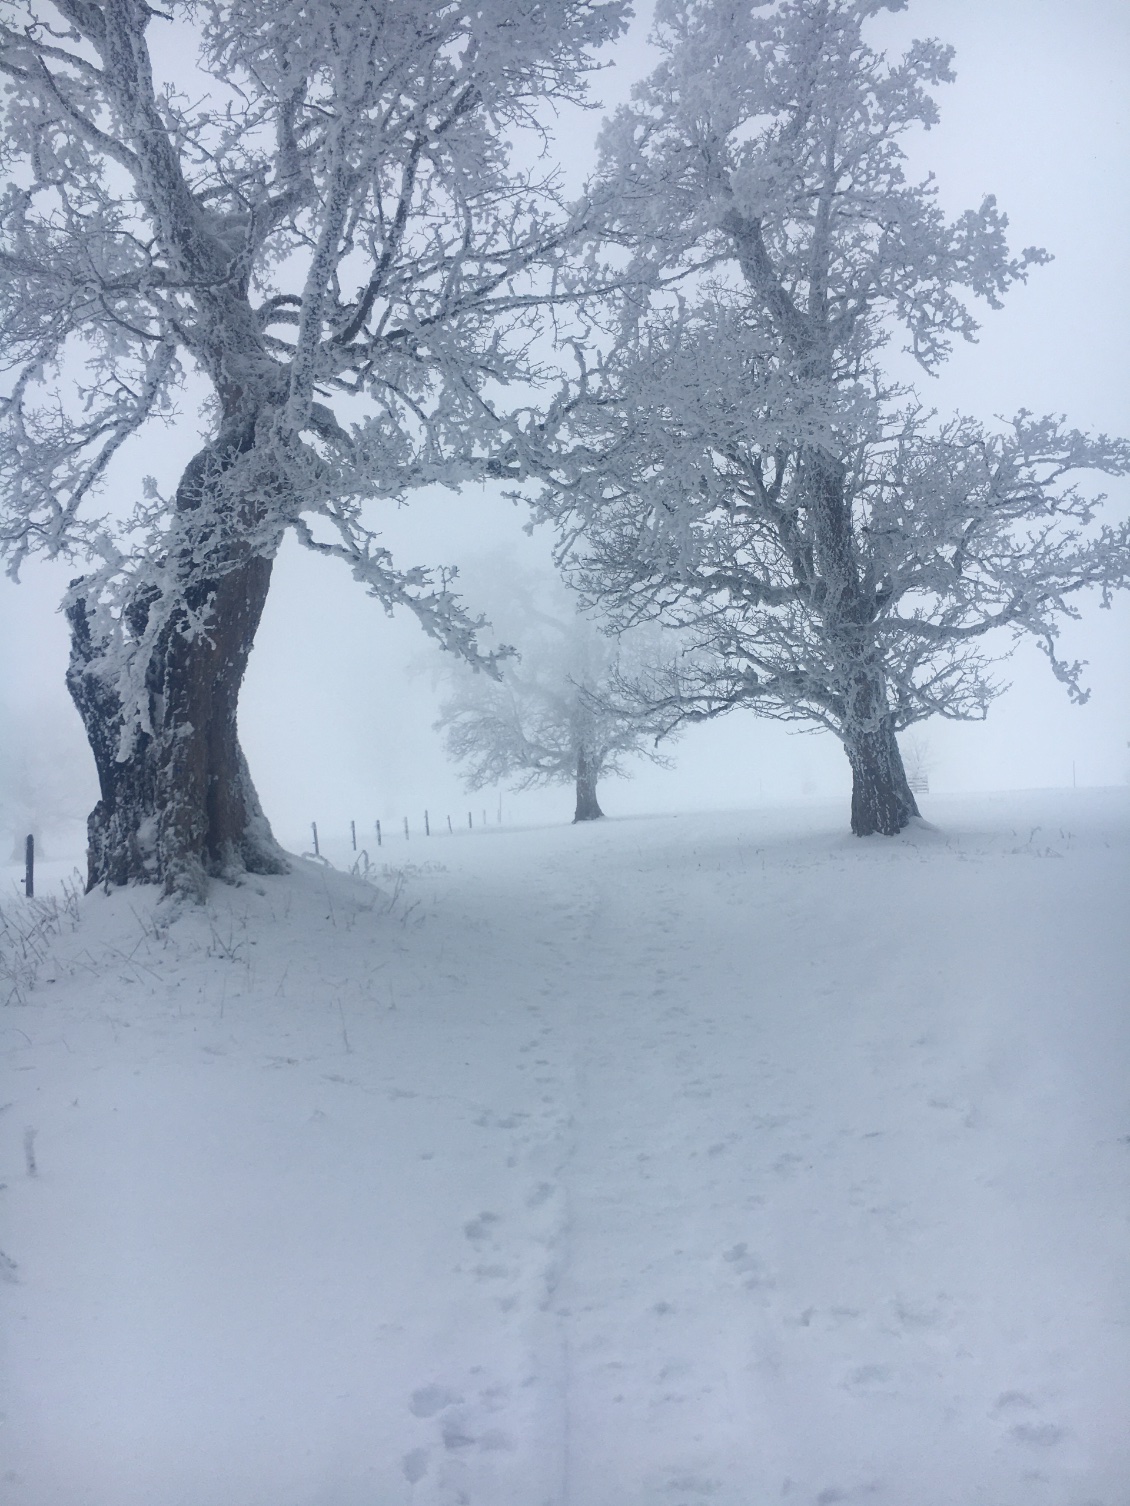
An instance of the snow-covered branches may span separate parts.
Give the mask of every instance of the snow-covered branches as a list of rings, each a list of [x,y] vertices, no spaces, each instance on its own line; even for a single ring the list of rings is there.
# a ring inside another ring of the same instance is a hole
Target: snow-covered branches
[[[603,175],[621,191],[620,230],[636,252],[668,278],[691,270],[737,268],[790,361],[808,376],[844,378],[889,337],[884,320],[894,314],[927,368],[943,358],[955,333],[968,338],[976,329],[961,288],[995,303],[1027,266],[1046,259],[1036,248],[1012,258],[1003,239],[1007,223],[991,198],[950,224],[940,212],[933,183],[907,184],[899,139],[912,125],[931,126],[938,115],[928,87],[951,79],[951,50],[933,41],[919,42],[896,64],[869,48],[862,31],[870,15],[889,6],[881,0],[747,0],[737,5],[708,0],[659,0],[654,38],[665,59],[604,130]]]
[[[855,434],[840,466],[844,505],[849,516],[853,599],[830,598],[830,553],[808,485],[804,444],[767,433],[753,380],[743,388],[753,410],[746,423],[724,359],[679,380],[656,359],[654,342],[629,399],[593,412],[584,474],[571,494],[589,499],[582,530],[566,544],[578,579],[589,596],[612,603],[622,623],[663,617],[689,629],[726,664],[718,690],[706,683],[693,699],[695,711],[738,699],[769,715],[813,717],[840,732],[845,712],[844,670],[829,643],[838,622],[886,669],[894,725],[902,727],[934,714],[960,718],[985,715],[995,689],[982,641],[994,629],[1035,636],[1077,699],[1081,666],[1062,663],[1055,650],[1059,621],[1078,614],[1074,601],[1085,588],[1098,587],[1104,599],[1130,575],[1130,524],[1095,522],[1102,500],[1070,483],[1070,474],[1097,469],[1114,474],[1130,472],[1127,443],[1082,435],[1053,420],[1022,414],[1003,432],[964,418],[941,423],[915,406],[897,410]],[[597,503],[587,489],[599,429],[602,461],[593,471],[603,490]]]
[[[8,81],[6,164],[12,177],[2,203],[4,286],[0,342],[16,381],[5,402],[6,545],[15,562],[33,550],[88,550],[78,508],[123,440],[167,405],[187,363],[208,376],[222,418],[254,414],[257,446],[289,470],[296,445],[349,457],[349,431],[365,414],[347,403],[337,430],[317,420],[317,409],[336,394],[368,399],[382,440],[399,439],[399,469],[372,477],[350,465],[349,482],[364,494],[388,495],[427,478],[458,481],[497,441],[492,402],[505,387],[537,376],[528,333],[537,297],[528,272],[554,260],[575,228],[561,211],[552,177],[510,166],[508,134],[548,99],[579,97],[591,50],[623,26],[623,4],[560,0],[550,6],[373,5],[370,0],[179,4],[167,18],[136,0],[20,0],[0,29],[0,67]],[[155,80],[146,36],[153,26],[173,31],[177,44],[199,44],[202,79],[185,79],[192,96]],[[342,485],[341,475],[312,464],[279,507],[283,524]],[[79,417],[67,389],[85,398]]]
[[[702,717],[739,705],[828,726],[842,739],[855,773],[854,830],[897,831],[914,812],[893,733],[928,715],[983,717],[996,688],[984,644],[990,631],[1034,636],[1077,699],[1080,669],[1056,653],[1057,625],[1089,586],[1108,594],[1130,581],[1130,525],[1096,522],[1098,500],[1076,486],[1079,473],[1130,471],[1130,446],[1024,413],[998,431],[966,418],[940,421],[882,369],[882,348],[896,331],[926,371],[944,359],[954,337],[973,338],[972,296],[994,305],[1044,252],[1009,253],[1005,220],[991,200],[948,223],[931,182],[906,182],[900,136],[937,119],[928,88],[951,77],[949,49],[923,41],[894,63],[869,48],[863,31],[881,0],[660,0],[655,36],[665,59],[604,131],[601,180],[618,202],[615,255],[631,250],[637,279],[622,299],[615,335],[544,429],[542,513],[561,527],[560,555],[586,592],[624,623],[659,617],[688,628],[715,665],[681,677],[664,699],[673,713]]]

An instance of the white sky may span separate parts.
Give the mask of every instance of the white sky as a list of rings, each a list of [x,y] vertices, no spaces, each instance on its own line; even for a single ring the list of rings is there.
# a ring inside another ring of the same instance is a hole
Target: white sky
[[[913,169],[936,172],[945,208],[956,213],[992,191],[1010,216],[1013,247],[1043,244],[1056,258],[1010,295],[1004,311],[986,311],[980,342],[958,350],[940,379],[919,386],[944,411],[958,407],[986,418],[1024,408],[1062,413],[1081,427],[1130,434],[1130,394],[1127,387],[1130,178],[1126,166],[1130,88],[1130,9],[1123,0],[913,0],[906,14],[883,17],[874,30],[892,50],[913,36],[936,35],[956,46],[958,82],[940,91],[941,125],[914,143]],[[431,727],[437,708],[428,670],[434,651],[412,620],[388,619],[340,567],[288,546],[282,554],[244,690],[240,731],[264,805],[284,843],[301,843],[313,818],[325,830],[422,818],[496,809],[496,796],[466,796]],[[1012,684],[981,726],[928,723],[917,732],[928,745],[933,785],[944,790],[1072,784],[1114,783],[1130,779],[1130,601],[1106,613],[1087,600],[1083,621],[1064,630],[1063,649],[1089,662],[1090,704],[1073,708],[1035,649],[1022,650],[1003,671]],[[0,739],[0,778],[28,753],[42,790],[41,830],[83,813],[97,796],[92,763],[65,691],[66,631],[54,607],[70,570],[31,564],[20,587],[0,583]],[[665,773],[642,764],[634,781],[609,783],[601,798],[608,814],[744,804],[847,792],[849,770],[837,743],[826,734],[807,737],[739,713],[691,732],[673,749],[678,767]],[[546,557],[549,541],[525,538],[522,513],[488,492],[469,490],[458,498],[422,501],[389,516],[388,539],[401,564],[455,562],[507,543],[536,561]],[[596,89],[607,104],[622,98],[647,65],[646,26],[638,23]],[[569,791],[503,798],[510,819],[569,818]],[[599,115],[563,121],[570,171],[584,176]],[[136,470],[158,469],[171,446],[191,454],[192,438],[155,430]],[[31,816],[10,790],[0,804],[0,846],[9,844]],[[1120,512],[1130,500],[1130,486],[1110,483]]]

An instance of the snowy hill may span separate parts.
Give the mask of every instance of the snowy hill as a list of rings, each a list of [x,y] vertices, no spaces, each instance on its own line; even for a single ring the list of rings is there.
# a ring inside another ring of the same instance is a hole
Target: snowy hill
[[[6,1065],[0,1120],[6,1346],[2,1499],[10,1506],[752,1506],[1124,1506],[1130,1497],[1128,1276],[1130,795],[1114,791],[930,799],[930,819],[897,839],[851,840],[840,807],[607,821],[590,827],[469,833],[385,846],[377,886],[301,862],[291,877],[215,891],[210,905],[169,923],[143,889],[89,897],[64,924],[32,990],[1,1013]]]

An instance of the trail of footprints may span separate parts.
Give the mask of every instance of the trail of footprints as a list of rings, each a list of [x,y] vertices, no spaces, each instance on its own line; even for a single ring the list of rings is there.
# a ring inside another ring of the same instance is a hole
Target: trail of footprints
[[[552,1325],[547,1316],[560,1272],[560,1247],[565,1232],[566,1202],[550,1162],[558,1162],[564,1152],[554,1138],[539,1140],[526,1114],[479,1117],[479,1127],[518,1131],[510,1165],[522,1164],[530,1178],[520,1205],[507,1215],[487,1208],[465,1222],[462,1230],[469,1256],[457,1269],[493,1304],[499,1316],[500,1349],[516,1344],[521,1356],[517,1368],[512,1354],[505,1384],[485,1364],[472,1365],[459,1382],[430,1380],[411,1392],[407,1410],[416,1421],[428,1424],[429,1439],[409,1449],[401,1459],[402,1474],[412,1487],[423,1481],[421,1500],[452,1503],[489,1502],[501,1469],[509,1473],[504,1457],[519,1452],[528,1455],[540,1422],[553,1426],[553,1418],[537,1419],[539,1395],[553,1396],[554,1354],[539,1352]]]
[[[510,1433],[495,1420],[505,1411],[509,1400],[508,1388],[485,1380],[481,1367],[469,1378],[474,1383],[461,1391],[438,1383],[429,1383],[415,1390],[409,1398],[409,1411],[414,1418],[434,1423],[438,1436],[431,1446],[416,1446],[404,1454],[401,1465],[404,1476],[410,1485],[415,1485],[431,1474],[437,1476],[436,1485],[455,1487],[459,1499],[466,1455],[500,1454],[513,1451],[516,1443]]]
[[[415,1500],[458,1503],[487,1502],[505,1456],[529,1449],[531,1428],[554,1426],[550,1415],[538,1416],[540,1402],[551,1409],[565,1402],[552,1383],[553,1355],[537,1353],[536,1317],[551,1309],[568,1240],[568,1199],[561,1180],[568,1155],[569,1094],[550,1044],[555,1031],[540,1019],[541,1006],[529,1005],[537,1031],[519,1050],[531,1063],[543,1110],[500,1113],[485,1109],[475,1122],[483,1129],[508,1131],[514,1137],[508,1164],[522,1167],[529,1179],[527,1193],[509,1214],[484,1209],[463,1224],[470,1257],[460,1268],[478,1287],[497,1288],[492,1297],[502,1323],[513,1313],[529,1349],[527,1370],[510,1374],[506,1385],[477,1364],[456,1384],[431,1379],[412,1392],[406,1402],[416,1430],[425,1425],[428,1437],[402,1454],[401,1469]],[[816,1326],[827,1330],[878,1327],[880,1334],[912,1334],[949,1325],[954,1303],[942,1292],[920,1302],[897,1299],[885,1315],[845,1306],[780,1315],[782,1330]],[[1069,1437],[1068,1429],[1046,1417],[1039,1402],[1021,1390],[1006,1390],[992,1403],[988,1415],[1014,1445],[1034,1460]],[[779,1301],[778,1277],[748,1240],[719,1251],[721,1269],[757,1303],[767,1307]],[[649,1049],[668,1049],[686,1035],[685,976],[653,967],[653,987],[646,997],[661,1007],[656,1023],[664,1027]],[[837,1385],[851,1397],[875,1401],[900,1394],[906,1379],[897,1368],[863,1354],[842,1368]],[[714,1081],[702,1074],[693,1042],[676,1060],[682,1096],[710,1098]],[[722,1482],[675,1472],[666,1487],[674,1506],[716,1493]],[[795,1149],[769,1157],[764,1171],[787,1184],[808,1164]],[[830,1485],[813,1498],[818,1506],[859,1499],[882,1488],[874,1483],[859,1490]],[[747,1131],[730,1133],[705,1147],[710,1159],[732,1152]],[[667,1389],[673,1367],[668,1364],[656,1379],[655,1405],[683,1398]],[[766,1116],[752,1126],[761,1136],[787,1126],[796,1116]],[[619,1004],[638,1008],[640,993],[622,989]],[[856,1184],[851,1202],[864,1201],[875,1189]],[[555,1000],[561,989],[548,979],[541,996]],[[675,1309],[662,1301],[652,1308],[657,1317]]]

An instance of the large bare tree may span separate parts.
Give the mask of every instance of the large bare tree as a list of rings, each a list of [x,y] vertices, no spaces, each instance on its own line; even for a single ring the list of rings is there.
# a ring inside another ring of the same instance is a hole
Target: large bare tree
[[[868,21],[897,0],[658,0],[655,37],[663,61],[604,130],[600,178],[619,203],[610,257],[635,259],[617,326],[587,349],[576,387],[546,428],[544,513],[562,526],[561,554],[587,592],[626,622],[657,616],[690,629],[701,650],[657,693],[674,723],[742,707],[830,728],[841,740],[853,771],[852,830],[896,834],[916,812],[895,734],[925,716],[982,717],[998,687],[984,645],[1034,637],[1069,690],[1080,698],[1079,669],[1057,651],[1059,624],[1089,587],[1103,597],[1130,580],[1130,524],[1100,521],[1097,500],[1072,474],[1130,470],[1130,446],[1024,413],[996,428],[962,417],[939,421],[891,373],[883,349],[897,337],[928,373],[944,361],[954,338],[974,338],[973,299],[993,306],[1044,252],[1009,253],[1005,219],[991,198],[950,222],[939,208],[935,183],[907,181],[901,139],[938,119],[930,88],[952,77],[950,48],[918,41],[904,57],[889,59],[867,44]]]
[[[445,647],[475,657],[474,623],[458,606],[445,571],[395,567],[367,511],[372,499],[401,500],[413,487],[483,475],[503,433],[508,388],[527,401],[540,372],[531,352],[540,294],[533,272],[554,266],[579,222],[562,211],[551,173],[536,167],[546,102],[581,99],[592,51],[624,27],[623,0],[316,0],[177,0],[165,11],[138,0],[12,0],[0,25],[0,68],[5,76],[0,345],[9,376],[2,412],[0,543],[14,573],[35,552],[84,561],[65,603],[73,638],[68,683],[96,758],[102,797],[90,820],[90,882],[158,881],[170,892],[201,893],[208,877],[283,867],[236,739],[236,701],[281,539],[289,528],[310,548],[338,557],[385,607],[407,606]],[[188,423],[176,405],[205,391],[200,447],[169,496],[153,485],[131,502],[117,495],[124,457],[161,423]],[[536,138],[524,166],[511,152],[523,134]]]

